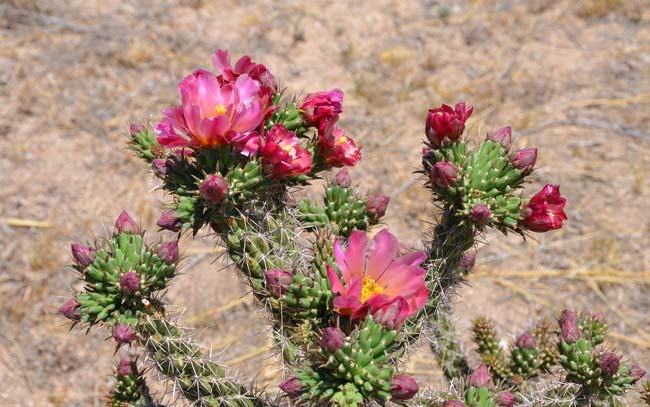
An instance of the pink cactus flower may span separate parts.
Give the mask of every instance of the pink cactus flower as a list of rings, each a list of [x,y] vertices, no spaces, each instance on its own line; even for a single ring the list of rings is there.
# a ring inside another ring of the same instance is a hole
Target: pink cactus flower
[[[519,223],[521,227],[536,232],[544,232],[562,227],[562,222],[568,219],[563,209],[566,204],[566,199],[560,195],[559,185],[554,185],[546,184],[541,191],[531,198],[527,204],[525,204],[521,211],[521,219]]]
[[[301,104],[299,108],[302,112],[302,115],[306,125],[320,128],[321,123],[325,123],[331,120],[336,120],[342,111],[342,103],[344,95],[340,89],[333,89],[328,91],[323,91],[307,95]]]
[[[201,183],[199,187],[199,192],[202,198],[211,203],[215,203],[222,202],[227,196],[229,188],[228,182],[219,174],[209,174]]]
[[[319,153],[321,158],[328,167],[335,167],[354,166],[361,158],[361,151],[352,138],[345,136],[344,130],[340,129],[336,126],[336,120],[332,119],[320,125],[319,129],[318,144]]]
[[[181,81],[179,85],[182,100],[180,106],[162,110],[166,117],[155,128],[158,143],[167,147],[218,147],[233,143],[237,144],[250,137],[249,133],[255,130],[263,120],[263,102],[260,98],[260,84],[245,74],[240,74],[234,82],[221,83],[213,73],[203,70],[198,70]]]
[[[455,143],[461,136],[465,128],[465,123],[473,111],[473,106],[466,107],[465,103],[462,102],[453,107],[443,104],[440,108],[429,109],[425,129],[426,135],[432,147],[437,148]]]
[[[427,301],[428,291],[425,281],[425,270],[418,267],[426,258],[426,254],[420,251],[398,257],[400,242],[385,228],[369,242],[365,232],[356,230],[350,235],[348,248],[344,252],[337,238],[334,247],[336,262],[343,279],[342,283],[334,269],[328,265],[327,270],[333,292],[338,295],[334,300],[334,310],[340,314],[347,315],[354,319],[364,317],[369,313],[380,311],[382,319],[388,310],[384,306],[399,298],[403,299],[397,312],[390,310],[390,314],[401,321],[417,312]]]
[[[268,132],[265,137],[261,142],[260,152],[262,165],[265,172],[275,179],[280,179],[292,176],[309,173],[312,167],[312,158],[310,152],[299,147],[299,141],[295,133],[288,130],[281,124],[275,124]]]

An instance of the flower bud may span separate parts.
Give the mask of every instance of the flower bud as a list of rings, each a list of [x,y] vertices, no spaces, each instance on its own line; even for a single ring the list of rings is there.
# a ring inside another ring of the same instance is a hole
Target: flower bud
[[[607,352],[602,354],[599,360],[599,365],[602,372],[607,376],[611,376],[618,372],[620,365],[620,358],[615,354],[611,352]]]
[[[645,376],[646,372],[646,371],[637,365],[633,365],[630,370],[630,373],[632,377],[636,380],[640,380],[641,379]]]
[[[327,327],[324,331],[321,340],[321,347],[327,351],[332,352],[337,350],[342,347],[346,337],[344,333],[339,328],[335,327]]]
[[[96,255],[96,250],[92,247],[76,243],[71,244],[71,249],[72,255],[75,261],[80,267],[85,268],[93,263]]]
[[[532,231],[540,233],[555,229],[562,228],[562,222],[567,219],[564,209],[566,203],[566,199],[560,195],[559,185],[551,185],[549,184],[545,186],[523,206],[521,212],[519,226]]]
[[[510,125],[500,129],[492,133],[488,133],[487,139],[502,145],[504,149],[508,150],[512,143],[512,130]]]
[[[137,135],[146,129],[146,126],[142,124],[136,123],[131,123],[129,127],[129,132],[131,136],[135,136]]]
[[[175,263],[178,259],[179,255],[178,241],[174,240],[161,244],[157,251],[157,256],[167,264],[171,264]]]
[[[280,297],[284,294],[291,284],[293,276],[290,272],[283,270],[277,269],[267,271],[264,275],[266,283],[266,287],[269,292],[275,297]]]
[[[451,400],[444,402],[442,405],[442,407],[466,407],[466,406],[463,402],[456,400]]]
[[[591,318],[594,320],[592,321],[598,322],[602,324],[606,324],[607,322],[606,316],[605,313],[601,312],[594,312],[596,313],[592,313]]]
[[[510,392],[506,391],[501,393],[500,393],[497,398],[497,405],[500,407],[512,407],[514,406],[516,402],[516,398],[514,394]]]
[[[164,210],[157,222],[157,224],[160,228],[168,230],[173,232],[177,232],[181,230],[182,226],[182,219],[177,216],[177,212],[174,209]]]
[[[431,181],[434,186],[441,188],[447,188],[453,184],[457,178],[458,174],[458,169],[453,163],[449,162],[439,162],[431,167],[430,174]]]
[[[530,331],[526,331],[526,332],[519,336],[516,341],[516,345],[518,348],[527,349],[535,349],[537,346],[537,342],[536,340]]]
[[[132,374],[133,372],[132,366],[132,362],[129,360],[122,359],[118,364],[117,369],[117,374],[121,376],[128,376]]]
[[[487,387],[492,379],[491,375],[487,366],[482,363],[471,374],[468,379],[468,385],[475,387]]]
[[[169,166],[167,164],[167,160],[165,159],[154,159],[152,162],[152,169],[155,175],[159,177],[160,178],[164,178],[168,173],[169,175],[170,170]]]
[[[302,391],[302,384],[298,378],[294,376],[292,376],[283,381],[279,386],[281,390],[285,392],[288,396],[293,397],[299,397]]]
[[[460,261],[460,267],[464,272],[468,272],[472,270],[475,264],[476,258],[476,251],[472,249],[467,251],[462,254]]]
[[[332,184],[345,188],[347,188],[351,186],[351,178],[347,169],[343,168],[336,174],[333,180]]]
[[[217,174],[209,174],[199,187],[199,191],[202,198],[209,202],[213,203],[217,203],[222,201],[226,198],[228,191],[228,184],[226,180],[221,176]]]
[[[59,312],[65,317],[72,321],[79,321],[81,318],[80,305],[75,298],[72,298],[67,301],[59,308]]]
[[[114,326],[113,331],[113,337],[115,341],[119,344],[128,344],[137,338],[135,331],[129,324],[119,323]]]
[[[389,197],[384,195],[371,195],[366,202],[366,210],[370,219],[374,221],[378,220],[385,215],[386,210],[389,202]]]
[[[568,343],[574,343],[583,336],[579,328],[579,322],[576,313],[570,310],[563,310],[560,317],[559,322],[561,332],[561,336],[562,340]]]
[[[488,206],[482,204],[478,204],[473,207],[471,211],[470,216],[473,222],[479,225],[484,225],[489,223],[491,216],[491,212]]]
[[[122,211],[116,220],[114,228],[115,234],[127,233],[132,234],[140,234],[140,228],[130,215],[126,211]]]
[[[404,374],[396,374],[391,379],[391,390],[392,398],[396,400],[407,400],[413,398],[418,391],[418,386],[415,380],[411,376]]]
[[[465,123],[473,111],[472,107],[466,107],[464,101],[453,107],[444,104],[439,108],[429,109],[426,120],[425,131],[427,137],[432,147],[437,148],[455,143],[461,136],[465,128]]]
[[[527,175],[531,173],[536,163],[537,157],[537,148],[523,148],[525,149],[518,150],[513,156],[511,160],[513,166],[523,173],[521,174]]]
[[[125,273],[120,276],[120,287],[124,292],[132,294],[136,292],[140,289],[140,285],[141,279],[139,275],[132,271],[130,271]]]

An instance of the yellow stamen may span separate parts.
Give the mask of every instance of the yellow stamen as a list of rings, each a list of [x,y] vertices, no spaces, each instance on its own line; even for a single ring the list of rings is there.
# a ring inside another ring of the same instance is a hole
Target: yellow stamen
[[[336,144],[342,144],[347,142],[348,140],[349,139],[345,136],[340,137],[337,141]]]
[[[287,152],[292,152],[294,149],[295,148],[291,145],[287,145],[283,147],[283,150]]]
[[[223,105],[217,105],[215,108],[215,116],[221,116],[225,115],[226,111],[227,111],[226,107]]]
[[[376,281],[369,277],[364,277],[361,295],[361,302],[363,303],[370,298],[383,293],[384,287],[378,285]]]

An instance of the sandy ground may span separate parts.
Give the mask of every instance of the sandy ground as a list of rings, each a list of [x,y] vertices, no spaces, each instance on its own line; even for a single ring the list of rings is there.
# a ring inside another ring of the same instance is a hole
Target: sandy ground
[[[469,320],[481,312],[495,319],[506,340],[526,327],[531,318],[554,315],[563,306],[607,312],[611,320],[611,345],[650,369],[650,204],[650,5],[644,1],[622,0],[555,1],[551,0],[509,1],[285,1],[127,0],[1,0],[0,5],[0,373],[0,406],[99,406],[108,387],[113,348],[97,333],[71,332],[56,310],[68,295],[75,276],[70,267],[69,242],[100,236],[124,207],[150,228],[156,220],[162,198],[142,164],[125,147],[125,134],[130,121],[159,121],[159,110],[177,101],[176,83],[195,68],[210,67],[210,54],[217,48],[228,48],[234,56],[248,53],[271,68],[292,92],[301,93],[336,87],[346,91],[343,127],[363,144],[364,160],[352,173],[355,180],[371,191],[391,194],[392,203],[385,221],[403,241],[416,246],[433,214],[428,195],[412,173],[418,164],[426,107],[465,100],[476,107],[468,127],[473,138],[506,124],[513,124],[518,145],[540,147],[539,167],[530,194],[547,182],[560,183],[569,201],[567,227],[523,244],[519,238],[488,235],[489,245],[481,248],[477,270],[457,300],[458,324],[469,348]],[[167,297],[202,342],[222,354],[224,362],[274,388],[279,378],[278,361],[269,351],[269,330],[236,277],[216,259],[215,243],[203,233],[196,240],[184,242],[185,268]],[[441,375],[427,348],[422,346],[405,365],[423,385],[441,386]]]

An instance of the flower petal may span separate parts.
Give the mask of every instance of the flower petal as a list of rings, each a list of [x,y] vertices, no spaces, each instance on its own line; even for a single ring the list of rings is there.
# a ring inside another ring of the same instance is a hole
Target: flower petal
[[[365,275],[366,275],[376,280],[380,278],[383,273],[394,260],[399,250],[399,243],[396,237],[390,233],[388,229],[382,229],[371,241],[367,252],[368,254]]]
[[[366,236],[366,232],[357,230],[351,233],[348,246],[345,251],[345,263],[347,266],[350,277],[345,280],[347,281],[351,278],[358,277],[363,278],[365,271],[365,264],[367,245],[368,241]]]

